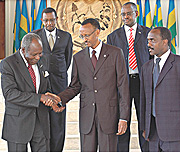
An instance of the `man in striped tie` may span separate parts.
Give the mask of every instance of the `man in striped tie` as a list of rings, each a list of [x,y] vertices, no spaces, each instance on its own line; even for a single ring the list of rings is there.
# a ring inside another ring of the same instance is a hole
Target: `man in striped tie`
[[[123,51],[126,62],[127,72],[129,76],[129,85],[131,101],[131,107],[132,105],[132,101],[134,98],[134,103],[135,105],[138,122],[139,122],[140,101],[140,83],[139,76],[141,68],[142,65],[149,60],[150,57],[147,46],[147,36],[150,29],[146,27],[142,26],[135,22],[138,15],[137,6],[132,2],[128,2],[123,5],[123,6],[121,10],[121,14],[122,20],[124,23],[123,27],[120,28],[111,33],[107,38],[107,43],[113,45],[114,45],[122,49]],[[128,128],[125,134],[119,136],[118,147],[118,151],[127,152],[129,151],[130,133],[130,120],[128,123]],[[139,140],[140,146],[142,151],[148,151],[148,144],[145,140],[142,135],[142,131],[141,133],[139,129]],[[139,128],[139,123],[138,124],[138,130]],[[131,112],[130,110],[130,114],[131,116]]]

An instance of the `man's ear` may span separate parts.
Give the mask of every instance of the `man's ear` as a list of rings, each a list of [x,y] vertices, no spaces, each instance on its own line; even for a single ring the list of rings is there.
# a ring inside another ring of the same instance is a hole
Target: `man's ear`
[[[168,46],[168,41],[169,40],[165,39],[163,40],[163,44]]]

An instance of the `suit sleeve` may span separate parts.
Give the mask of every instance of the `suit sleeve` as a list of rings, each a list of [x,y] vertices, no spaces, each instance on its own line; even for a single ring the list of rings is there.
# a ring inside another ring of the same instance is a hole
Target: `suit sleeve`
[[[120,48],[120,50],[117,57],[116,58],[116,63],[117,79],[117,85],[119,93],[119,105],[120,117],[118,118],[129,121],[130,113],[130,100],[129,89],[127,73],[125,63],[124,56],[122,51]]]
[[[35,94],[37,93],[29,92],[22,91],[18,89],[18,85],[22,85],[21,84],[17,82],[15,77],[20,75],[16,74],[18,73],[15,74],[11,67],[10,63],[8,63],[8,61],[3,60],[1,64],[2,64],[2,70],[1,81],[3,96],[4,94],[5,101],[10,102],[17,105],[28,107],[39,107],[39,106],[41,95]]]
[[[62,104],[65,105],[68,101],[72,99],[77,95],[80,93],[81,85],[79,78],[77,64],[75,58],[73,58],[72,74],[71,78],[71,82],[69,86],[70,87],[68,87],[62,92],[57,95],[60,96],[61,100],[62,100]]]
[[[69,33],[69,38],[67,46],[65,52],[65,56],[67,68],[67,71],[71,63],[72,55],[72,51],[73,53],[72,48],[73,50],[72,38],[70,34]]]
[[[145,110],[146,106],[145,97],[144,82],[143,70],[143,66],[141,69],[140,82],[140,129],[144,131],[145,129]]]

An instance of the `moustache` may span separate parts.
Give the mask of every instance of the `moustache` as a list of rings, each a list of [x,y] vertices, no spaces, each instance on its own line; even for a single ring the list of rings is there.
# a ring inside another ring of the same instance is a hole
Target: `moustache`
[[[148,45],[148,49],[150,49],[154,50],[154,48],[153,48],[149,46]]]

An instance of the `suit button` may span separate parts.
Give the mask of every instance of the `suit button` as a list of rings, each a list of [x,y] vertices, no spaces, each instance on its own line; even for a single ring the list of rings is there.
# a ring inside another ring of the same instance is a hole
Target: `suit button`
[[[94,80],[97,80],[97,77],[94,77]]]
[[[95,103],[93,103],[93,106],[95,106]]]
[[[93,91],[96,93],[99,91],[95,90]]]

